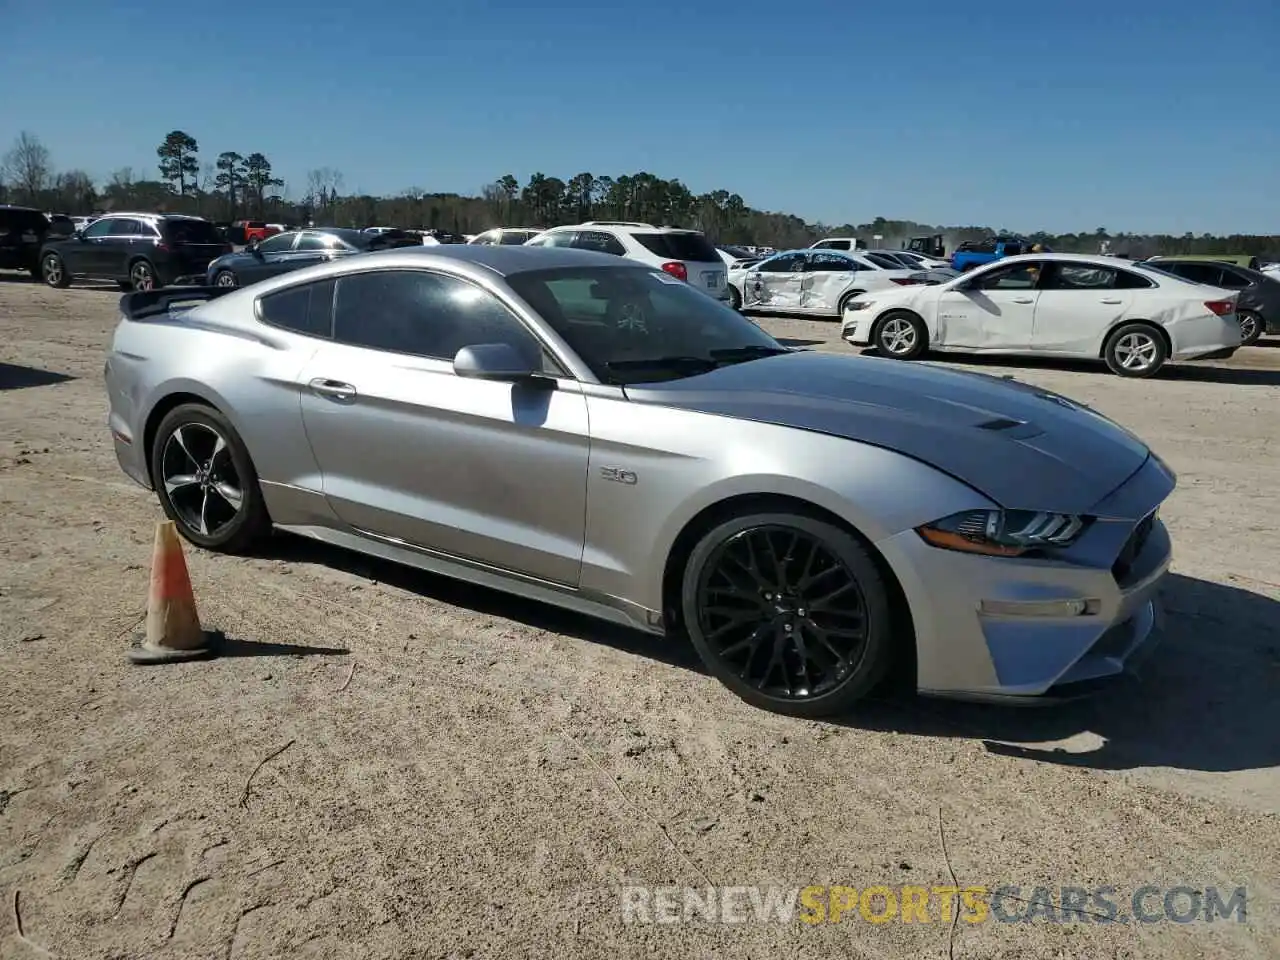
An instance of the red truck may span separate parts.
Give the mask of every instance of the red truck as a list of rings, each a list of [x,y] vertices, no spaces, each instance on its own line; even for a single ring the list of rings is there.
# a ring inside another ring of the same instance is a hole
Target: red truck
[[[265,221],[255,220],[243,220],[232,222],[233,242],[246,245],[256,240],[261,241],[279,231],[268,225]],[[239,239],[242,231],[244,240]]]

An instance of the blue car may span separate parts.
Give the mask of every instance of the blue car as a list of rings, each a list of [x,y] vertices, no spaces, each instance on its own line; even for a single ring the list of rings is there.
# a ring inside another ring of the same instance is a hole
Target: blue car
[[[1005,257],[1030,252],[1033,245],[1025,238],[1013,236],[997,236],[978,241],[970,241],[959,244],[951,259],[953,269],[964,272]],[[1037,252],[1050,252],[1049,248],[1041,246]]]

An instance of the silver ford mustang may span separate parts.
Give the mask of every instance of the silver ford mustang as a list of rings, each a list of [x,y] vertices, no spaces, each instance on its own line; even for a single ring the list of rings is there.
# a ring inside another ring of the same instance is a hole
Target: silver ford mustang
[[[1155,638],[1157,584],[1170,563],[1170,540],[1156,512],[1175,486],[1174,474],[1135,437],[1102,416],[1053,393],[997,378],[875,359],[788,350],[740,315],[659,270],[603,254],[552,248],[460,245],[362,254],[234,290],[164,290],[126,295],[105,371],[115,449],[124,472],[150,489],[189,542],[212,550],[243,551],[274,528],[632,625],[654,634],[687,634],[713,675],[752,704],[805,717],[840,713],[873,688],[896,663],[912,672],[920,692],[985,699],[1073,696],[1125,671]]]

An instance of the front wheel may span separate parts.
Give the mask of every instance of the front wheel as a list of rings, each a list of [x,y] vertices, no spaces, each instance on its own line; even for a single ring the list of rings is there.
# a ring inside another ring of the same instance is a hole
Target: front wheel
[[[1146,324],[1127,324],[1116,329],[1108,338],[1104,347],[1103,356],[1108,368],[1117,375],[1133,378],[1147,378],[1155,375],[1167,361],[1167,350],[1162,337],[1156,329]]]
[[[693,549],[681,580],[681,611],[690,639],[710,672],[743,700],[768,710],[803,717],[829,716],[845,712],[874,688],[885,676],[890,664],[891,613],[886,585],[871,555],[853,535],[829,523],[795,512],[744,515],[727,521],[708,532]]]
[[[895,359],[908,360],[916,359],[924,354],[928,345],[928,332],[920,317],[907,311],[895,311],[887,314],[878,322],[872,336],[872,341],[881,355]]]
[[[1237,311],[1237,319],[1240,325],[1241,337],[1241,346],[1251,346],[1257,343],[1264,333],[1265,324],[1261,316],[1252,311]]]
[[[151,473],[162,508],[186,539],[202,548],[231,553],[243,552],[269,530],[270,522],[253,463],[240,437],[225,417],[216,409],[198,404],[182,404],[168,413],[159,425],[151,452]]]
[[[222,270],[217,273],[214,279],[214,286],[220,288],[233,288],[239,285],[235,274],[229,270]]]
[[[40,273],[46,284],[52,287],[61,289],[70,286],[71,278],[61,258],[57,254],[51,253],[45,255],[42,259],[40,267]]]

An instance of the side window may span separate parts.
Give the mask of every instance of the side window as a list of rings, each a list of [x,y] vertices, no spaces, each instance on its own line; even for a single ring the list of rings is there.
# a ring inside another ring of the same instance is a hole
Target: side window
[[[300,251],[322,251],[330,248],[322,235],[311,233],[302,233],[299,237],[296,245],[294,249]]]
[[[974,242],[969,248],[972,252],[983,253],[995,253],[997,244],[993,238]]]
[[[582,231],[577,233],[575,246],[580,249],[589,250],[619,256],[626,256],[626,250],[622,243],[610,233],[599,231]]]
[[[773,274],[799,272],[804,269],[805,255],[800,253],[783,255],[772,258],[758,265],[757,270],[761,272]]]
[[[1040,265],[1036,263],[1022,263],[991,271],[977,278],[974,285],[983,290],[1027,290],[1035,287],[1039,278]]]
[[[87,238],[99,238],[114,235],[116,226],[120,222],[113,218],[104,218],[93,223],[84,231],[83,235]]]
[[[1219,281],[1220,268],[1198,263],[1183,263],[1173,262],[1161,266],[1192,282],[1217,286]]]
[[[1064,263],[1058,263],[1048,278],[1047,289],[1058,290],[1086,290],[1111,289],[1115,287],[1117,274],[1113,269],[1085,264]]]
[[[258,303],[259,318],[266,324],[308,336],[330,338],[333,332],[333,299],[335,280],[326,280],[285,289],[262,297]]]
[[[143,235],[142,224],[138,221],[130,219],[121,219],[116,221],[116,225],[110,236],[122,238],[137,237]]]
[[[342,276],[338,281],[334,312],[334,338],[339,342],[360,347],[450,361],[462,347],[487,343],[509,343],[537,362],[543,351],[536,339],[511,312],[486,291],[460,279],[420,270],[385,270]]]
[[[832,253],[816,253],[808,255],[805,269],[809,272],[847,272],[856,271],[857,264],[849,258]]]
[[[575,231],[562,231],[543,234],[541,237],[537,238],[537,242],[530,245],[542,247],[569,247],[573,245],[575,236]]]
[[[263,253],[276,253],[288,251],[292,248],[297,235],[294,233],[280,233],[266,239],[259,244],[258,250]]]
[[[1015,242],[1006,242],[1003,246],[1003,251],[1005,256],[1014,256],[1022,254],[1022,244]]]
[[[498,242],[498,238],[500,231],[496,230],[490,230],[480,234],[470,242],[475,245],[494,245]]]
[[[863,255],[875,265],[888,270],[895,270],[906,269],[904,264],[890,257],[881,254],[873,253],[864,253]]]
[[[814,249],[821,249],[840,250],[847,251],[851,249],[851,243],[847,240],[824,240],[815,245]]]
[[[1218,285],[1223,288],[1228,289],[1243,289],[1251,285],[1252,281],[1243,275],[1236,272],[1229,268],[1221,268],[1221,275]]]
[[[1138,274],[1125,270],[1117,270],[1115,273],[1115,289],[1148,289],[1154,286],[1153,282],[1147,278]]]

